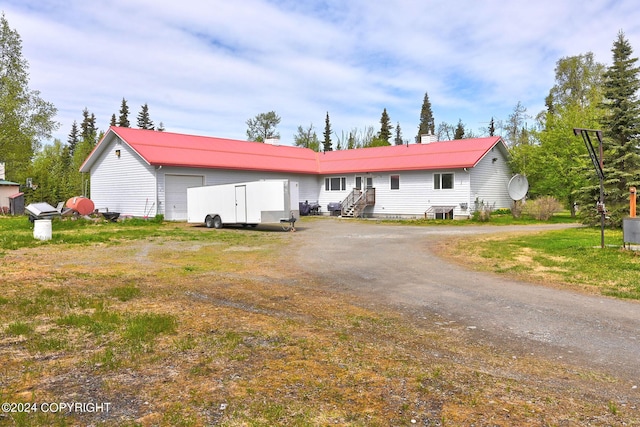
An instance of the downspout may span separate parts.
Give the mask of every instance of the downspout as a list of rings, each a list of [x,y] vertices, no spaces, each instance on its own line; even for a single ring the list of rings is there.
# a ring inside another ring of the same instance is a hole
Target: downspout
[[[159,215],[159,210],[160,206],[158,188],[158,178],[157,180],[158,174],[158,170],[162,169],[162,164],[155,169],[155,182],[154,189],[155,197],[154,195],[156,210],[155,216]]]
[[[471,184],[470,171],[465,167],[462,169],[468,174],[469,178],[469,189],[467,197],[467,214],[471,219],[471,210],[472,210],[471,206],[472,206],[470,198],[471,198]]]

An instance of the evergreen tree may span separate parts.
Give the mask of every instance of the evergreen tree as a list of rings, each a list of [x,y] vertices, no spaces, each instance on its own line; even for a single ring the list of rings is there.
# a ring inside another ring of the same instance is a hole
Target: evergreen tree
[[[82,142],[88,144],[92,147],[96,144],[97,140],[97,136],[96,119],[93,113],[89,114],[89,110],[85,107],[83,111],[83,120],[81,124],[81,134]]]
[[[110,122],[110,126],[117,126],[116,115],[114,114],[116,113],[112,114]]]
[[[459,121],[456,127],[454,134],[454,140],[459,140],[464,138],[465,132],[464,125],[461,120],[460,118]]]
[[[80,140],[79,130],[78,129],[77,122],[74,120],[67,140],[68,144],[69,155],[72,157],[75,150]]]
[[[325,128],[323,133],[324,139],[323,145],[323,149],[325,152],[330,151],[332,151],[331,130],[329,115],[327,111],[325,121]]]
[[[165,130],[165,128],[163,122],[160,122],[158,126],[157,125],[156,130],[160,132],[164,132]]]
[[[629,186],[640,186],[640,102],[638,98],[638,91],[640,87],[640,70],[636,64],[638,58],[632,57],[633,50],[629,42],[625,37],[623,32],[619,32],[618,37],[613,46],[613,63],[604,74],[604,107],[606,111],[602,121],[604,137],[606,138],[604,158],[607,200],[606,201],[609,213],[613,222],[619,225],[628,207]]]
[[[125,99],[123,97],[119,114],[118,125],[118,126],[123,127],[130,127],[130,124],[128,116],[129,116],[129,108]]]
[[[137,124],[140,129],[154,130],[154,125],[149,116],[148,106],[146,103],[142,106],[137,118]]]
[[[488,129],[489,135],[490,136],[495,136],[495,124],[493,116],[490,121]]]
[[[52,132],[60,126],[53,119],[56,113],[54,106],[40,98],[40,93],[29,88],[28,62],[22,57],[22,41],[17,31],[11,29],[3,12],[0,17],[0,161],[6,163],[6,179],[20,182],[25,179],[32,159],[34,155],[40,147],[40,139],[50,137]]]
[[[431,104],[429,100],[428,94],[426,91],[425,93],[422,106],[420,116],[420,121],[418,133],[416,141],[419,142],[421,138],[421,135],[435,135],[435,121],[433,115]]]
[[[402,133],[401,128],[399,122],[397,122],[394,141],[395,145],[401,145],[403,144]]]
[[[389,139],[391,138],[391,132],[393,128],[391,124],[389,116],[387,112],[386,108],[384,108],[380,121],[381,125],[380,130],[377,136],[378,141],[374,145],[390,145]]]
[[[80,139],[74,150],[71,160],[71,171],[68,176],[68,182],[69,190],[72,195],[87,195],[84,190],[88,188],[88,178],[83,176],[78,170],[96,145],[99,135],[96,126],[96,118],[94,114],[89,112],[86,106],[82,113],[83,119],[80,125]]]

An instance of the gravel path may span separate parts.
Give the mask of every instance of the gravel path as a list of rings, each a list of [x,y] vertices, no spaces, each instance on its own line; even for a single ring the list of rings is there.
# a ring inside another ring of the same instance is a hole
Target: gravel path
[[[493,274],[475,272],[447,262],[437,256],[435,243],[452,236],[476,235],[480,233],[499,233],[525,230],[534,231],[564,227],[568,225],[528,226],[503,226],[419,227],[387,225],[331,219],[307,222],[299,229],[295,239],[300,247],[295,256],[298,266],[305,272],[343,292],[400,306],[412,314],[431,313],[461,325],[481,342],[518,351],[558,358],[604,370],[614,375],[640,383],[640,303],[591,296],[505,279]]]

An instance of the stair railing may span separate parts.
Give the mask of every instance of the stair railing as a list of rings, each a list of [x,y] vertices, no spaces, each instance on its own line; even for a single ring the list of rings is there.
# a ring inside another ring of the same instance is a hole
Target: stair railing
[[[351,215],[355,217],[360,216],[367,206],[371,206],[375,204],[375,188],[368,188],[361,190],[354,188],[350,194],[341,202],[341,213],[343,216],[347,216]]]
[[[362,192],[358,189],[354,188],[350,194],[342,201],[341,206],[341,214],[345,214],[347,210],[351,208],[357,201],[362,196]]]

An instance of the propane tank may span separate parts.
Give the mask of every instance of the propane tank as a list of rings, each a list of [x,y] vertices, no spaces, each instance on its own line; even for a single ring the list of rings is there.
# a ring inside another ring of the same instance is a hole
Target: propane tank
[[[88,215],[94,212],[95,206],[92,200],[82,196],[76,196],[78,197],[73,197],[69,199],[66,203],[66,207],[73,210],[77,212],[81,215]]]

